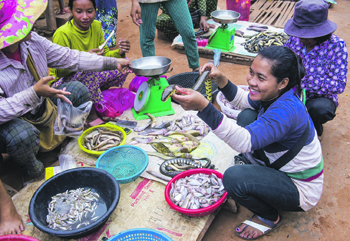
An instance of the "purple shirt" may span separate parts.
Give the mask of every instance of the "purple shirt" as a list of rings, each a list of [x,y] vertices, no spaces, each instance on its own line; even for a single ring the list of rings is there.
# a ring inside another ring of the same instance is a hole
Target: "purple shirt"
[[[306,53],[305,46],[301,43],[299,38],[295,37],[291,37],[285,42],[284,46],[288,47],[301,57],[307,72],[301,83],[301,87],[305,89],[307,98],[308,99],[315,97],[325,97],[334,101],[338,107],[338,94],[342,93],[345,89],[347,78],[348,55],[345,41],[333,34],[330,39],[319,45],[316,45],[310,52]]]

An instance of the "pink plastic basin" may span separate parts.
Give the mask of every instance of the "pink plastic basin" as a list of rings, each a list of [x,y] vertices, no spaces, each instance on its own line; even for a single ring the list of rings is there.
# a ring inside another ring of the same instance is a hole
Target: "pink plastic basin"
[[[4,236],[0,236],[0,241],[41,241],[37,239],[29,236],[23,235],[2,235]]]

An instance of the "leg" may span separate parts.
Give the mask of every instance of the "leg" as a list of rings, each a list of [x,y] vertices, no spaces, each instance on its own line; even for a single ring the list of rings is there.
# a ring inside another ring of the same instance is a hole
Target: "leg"
[[[162,13],[157,17],[156,28],[160,31],[164,33],[168,38],[172,40],[179,34],[170,17],[170,16],[164,13]]]
[[[243,165],[241,166],[233,166],[226,170],[223,177],[223,182],[225,189],[232,198],[234,200],[251,211],[255,214],[271,221],[276,222],[279,218],[278,210],[287,211],[301,211],[299,200],[299,193],[297,188],[291,179],[284,173],[268,167],[251,165]],[[263,234],[250,226],[244,229],[245,225],[239,227],[238,231],[245,235],[256,237]],[[252,221],[259,223],[259,219],[256,217]]]
[[[323,130],[323,124],[331,120],[333,120],[336,115],[335,113],[336,109],[336,106],[334,102],[328,98],[321,97],[319,98],[314,98],[307,100],[306,105],[307,108],[314,125],[317,132],[318,136],[322,136]]]
[[[39,150],[40,144],[40,131],[27,121],[17,118],[14,119],[1,125],[0,126],[0,153],[8,153],[11,158],[20,166],[24,167],[27,171],[30,176],[35,177],[39,176],[43,173],[44,169],[43,163],[37,160],[36,156]]]
[[[181,36],[184,44],[186,54],[190,68],[195,69],[199,67],[199,56],[197,44],[192,21],[186,0],[172,0],[170,1],[162,2],[162,4],[168,13]]]
[[[14,205],[11,198],[6,191],[1,181],[0,182],[0,235],[15,234],[21,234],[21,232],[25,230],[24,229],[23,221],[20,215],[18,214]]]
[[[155,56],[155,49],[154,40],[156,32],[156,26],[155,28],[158,12],[158,10],[160,6],[160,2],[156,2],[158,3],[140,3],[141,11],[142,12],[141,17],[143,23],[139,26],[140,32],[140,45],[143,57],[151,56]]]
[[[252,123],[256,120],[258,115],[258,111],[250,109],[245,109],[241,111],[237,117],[237,125],[244,127]]]
[[[71,82],[70,82],[62,84],[54,88],[58,89],[62,89],[65,87],[66,87],[66,91],[70,92],[71,94],[66,97],[72,102],[73,106],[77,107],[78,106],[88,101],[89,101],[89,91],[82,83],[75,81]],[[51,99],[56,106],[57,104],[57,98],[51,98]]]

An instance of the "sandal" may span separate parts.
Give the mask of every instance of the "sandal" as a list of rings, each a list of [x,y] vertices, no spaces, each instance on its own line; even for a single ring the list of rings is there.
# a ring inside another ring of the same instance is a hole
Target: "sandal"
[[[95,120],[88,123],[85,123],[85,126],[90,127],[96,126],[99,125],[106,123],[105,122],[99,118],[95,119]]]
[[[237,226],[234,231],[237,236],[243,239],[248,240],[254,240],[259,238],[267,234],[273,230],[281,226],[282,222],[282,218],[279,214],[279,222],[276,224],[272,221],[269,220],[258,216],[258,215],[253,214],[253,215],[249,220],[245,220],[243,223],[247,225],[241,230],[243,231],[239,232],[236,231],[242,223]],[[241,235],[241,233],[249,226],[250,226],[257,229],[262,232],[262,235],[261,235],[256,238],[247,238],[239,236]],[[254,215],[259,218],[262,222],[264,222],[267,226],[262,225],[251,221],[254,216]]]

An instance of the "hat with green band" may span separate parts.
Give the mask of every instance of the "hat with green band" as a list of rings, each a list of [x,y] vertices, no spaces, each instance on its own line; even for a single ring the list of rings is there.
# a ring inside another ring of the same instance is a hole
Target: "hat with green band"
[[[47,0],[0,0],[0,49],[2,49],[17,42],[21,40],[27,36],[31,30],[34,23],[45,10],[47,5]]]

